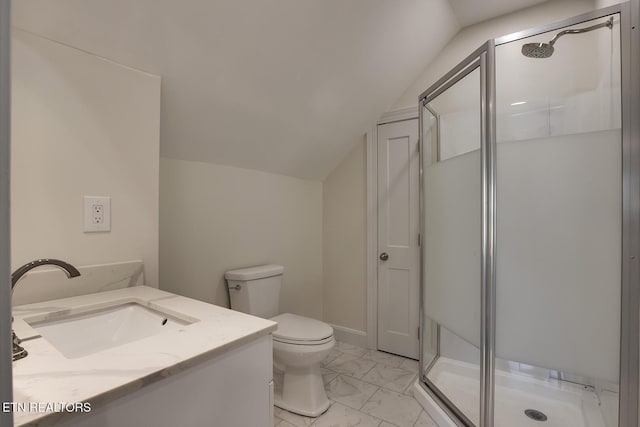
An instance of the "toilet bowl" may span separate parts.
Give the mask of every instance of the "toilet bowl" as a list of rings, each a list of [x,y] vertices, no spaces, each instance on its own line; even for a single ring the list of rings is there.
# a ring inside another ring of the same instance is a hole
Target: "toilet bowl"
[[[319,363],[328,355],[335,344],[332,327],[321,321],[289,313],[279,314],[279,295],[284,267],[277,265],[263,265],[226,272],[231,308],[243,312],[278,322],[278,329],[273,334],[273,347],[274,369],[284,376],[280,389],[274,395],[275,405],[281,408],[304,416],[317,417],[329,408],[330,402],[325,392]]]
[[[286,313],[270,318],[278,323],[278,329],[273,335],[274,368],[284,374],[280,392],[275,395],[275,404],[280,408],[303,415],[311,417],[317,417],[329,408],[330,402],[326,395],[321,373],[320,364],[328,355],[335,344],[332,327],[323,322],[292,314]]]

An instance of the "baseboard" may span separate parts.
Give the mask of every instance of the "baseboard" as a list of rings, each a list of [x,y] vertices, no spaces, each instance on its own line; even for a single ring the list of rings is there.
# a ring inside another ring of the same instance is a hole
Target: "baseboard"
[[[334,331],[334,336],[337,341],[339,341],[358,346],[363,348],[367,348],[367,336],[366,332],[349,328],[342,326],[330,324]]]

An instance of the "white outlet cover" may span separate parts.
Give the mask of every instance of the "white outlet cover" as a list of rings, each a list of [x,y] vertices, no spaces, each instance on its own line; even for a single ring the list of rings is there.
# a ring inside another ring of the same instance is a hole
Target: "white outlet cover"
[[[111,197],[107,196],[84,196],[84,213],[83,230],[85,233],[100,232],[107,232],[111,231]]]

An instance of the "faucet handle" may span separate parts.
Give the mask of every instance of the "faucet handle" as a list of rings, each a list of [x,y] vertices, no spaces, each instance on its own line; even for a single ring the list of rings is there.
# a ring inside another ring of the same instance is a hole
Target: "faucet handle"
[[[13,330],[12,333],[12,361],[15,361],[23,358],[27,356],[28,354],[27,350],[20,346],[21,341],[17,336]]]
[[[18,338],[14,331],[12,329],[12,341],[14,345],[19,345],[22,341],[22,340]]]

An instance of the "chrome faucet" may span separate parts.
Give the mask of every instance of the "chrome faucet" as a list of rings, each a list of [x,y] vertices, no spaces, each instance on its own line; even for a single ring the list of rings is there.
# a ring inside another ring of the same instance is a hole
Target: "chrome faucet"
[[[45,265],[52,265],[64,271],[69,279],[80,276],[80,272],[72,265],[63,261],[55,259],[41,259],[32,261],[20,267],[11,274],[11,294],[13,295],[14,288],[22,277],[31,270],[37,267]],[[12,345],[13,343],[12,360],[15,361],[21,359],[27,356],[28,352],[20,345],[21,341],[12,329]]]

